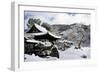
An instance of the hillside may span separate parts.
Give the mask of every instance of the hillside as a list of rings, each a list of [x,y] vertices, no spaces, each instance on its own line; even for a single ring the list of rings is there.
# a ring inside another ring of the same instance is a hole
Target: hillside
[[[61,25],[60,24],[52,25],[51,24],[52,29],[52,33],[62,36],[62,38],[67,39],[65,40],[73,41],[77,46],[77,43],[81,40],[82,40],[82,44],[80,44],[84,47],[90,46],[90,25],[86,25],[78,23],[74,23],[76,24],[64,25],[65,24]],[[82,37],[83,37],[83,38],[82,39]]]

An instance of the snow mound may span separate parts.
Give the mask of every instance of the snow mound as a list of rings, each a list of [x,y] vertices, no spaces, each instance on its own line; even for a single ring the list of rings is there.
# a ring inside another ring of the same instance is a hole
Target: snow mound
[[[63,59],[82,59],[82,56],[87,56],[85,57],[90,58],[90,48],[86,47],[85,47],[80,50],[81,49],[74,49],[74,46],[64,51],[60,51],[59,54],[60,52],[60,57],[61,61]]]
[[[60,58],[59,59],[55,57],[53,57],[47,56],[46,58],[42,58],[38,56],[33,55],[35,54],[29,55],[25,54],[25,59],[26,57],[25,62],[39,61],[44,61],[57,60],[66,60],[79,59],[85,59],[85,58],[81,57],[84,56],[86,56],[86,58],[87,59],[91,58],[90,57],[90,48],[88,47],[84,47],[80,49],[82,50],[78,49],[74,49],[74,46],[71,47],[71,48],[64,50],[66,51],[60,51],[59,49],[59,54]]]
[[[48,61],[53,60],[57,60],[57,58],[55,57],[51,57],[49,56],[45,58],[42,58],[38,56],[33,55],[35,54],[29,55],[26,54],[24,55],[26,59],[25,58],[25,62],[29,62],[36,61]]]

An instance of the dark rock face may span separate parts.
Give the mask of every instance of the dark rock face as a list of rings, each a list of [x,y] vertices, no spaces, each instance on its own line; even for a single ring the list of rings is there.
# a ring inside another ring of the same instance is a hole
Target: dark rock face
[[[52,51],[50,54],[50,56],[59,58],[59,53],[56,47],[54,46],[51,51]]]
[[[88,58],[87,57],[86,55],[84,55],[80,57],[84,58]]]
[[[35,49],[33,49],[35,45],[36,44],[28,43],[24,43],[25,47],[24,45],[24,53],[27,54],[32,55],[34,53]]]
[[[37,56],[44,58],[48,56],[56,57],[59,58],[59,53],[57,49],[58,48],[52,45],[50,47],[46,47],[45,45],[38,43],[40,44],[27,43],[25,43],[25,45],[24,49],[25,47],[24,51],[25,49],[24,53],[27,54],[31,55],[34,54]]]

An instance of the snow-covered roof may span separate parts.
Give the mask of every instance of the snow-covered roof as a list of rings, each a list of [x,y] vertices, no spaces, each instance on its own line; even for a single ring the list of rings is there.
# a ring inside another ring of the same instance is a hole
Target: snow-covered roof
[[[30,39],[26,40],[26,42],[35,43],[41,43],[43,42],[39,41],[33,39]]]
[[[37,29],[44,33],[47,33],[47,30],[43,27],[35,23],[36,24],[34,24]]]
[[[42,39],[40,38],[44,38],[48,39],[46,38],[50,39],[54,40],[52,39],[57,39],[61,38],[61,36],[57,36],[53,34],[45,28],[40,25],[39,25],[35,23],[34,22],[34,27],[41,32],[35,33],[37,32],[33,33],[25,33],[28,34],[34,37],[34,35],[36,39],[37,38]],[[46,35],[47,35],[47,36],[46,37]]]
[[[61,38],[61,36],[57,36],[48,31],[48,34],[52,36],[52,37],[59,38],[57,39]]]

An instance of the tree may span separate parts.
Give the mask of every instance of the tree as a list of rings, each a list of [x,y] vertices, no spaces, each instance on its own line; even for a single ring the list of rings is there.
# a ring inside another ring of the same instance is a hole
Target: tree
[[[80,49],[81,48],[81,44],[83,40],[84,36],[83,32],[81,31],[77,31],[79,32],[83,35],[82,36],[78,44],[78,48]]]
[[[40,19],[36,19],[30,18],[28,21],[29,24],[33,24],[36,23],[40,25],[41,21]]]
[[[47,30],[51,31],[51,27],[50,24],[49,24],[45,22],[43,22],[42,26],[46,28]]]
[[[80,36],[81,34],[81,37],[78,44],[77,48],[80,49],[81,48],[81,44],[83,40],[84,36],[83,32],[85,31],[80,27],[77,28],[77,34],[78,32]]]
[[[41,22],[41,20],[40,19],[34,19],[33,22],[38,24],[39,26]]]

